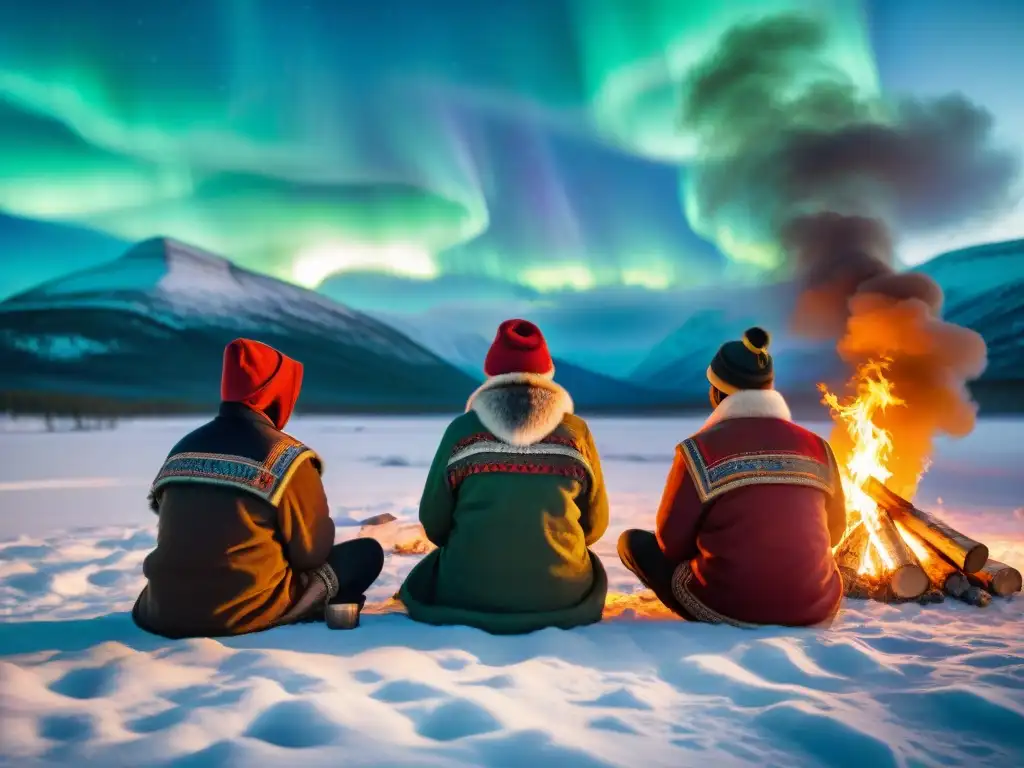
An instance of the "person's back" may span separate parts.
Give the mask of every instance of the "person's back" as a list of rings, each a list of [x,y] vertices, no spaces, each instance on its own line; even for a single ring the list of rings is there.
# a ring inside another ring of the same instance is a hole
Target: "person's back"
[[[430,623],[461,623],[500,633],[525,632],[547,626],[569,627],[600,620],[608,581],[599,560],[588,548],[602,536],[608,524],[607,500],[597,451],[586,423],[574,414],[570,395],[551,379],[553,371],[545,345],[537,360],[514,352],[501,359],[503,344],[543,344],[543,338],[533,324],[512,320],[502,326],[485,368],[490,378],[469,400],[467,411],[449,426],[440,444],[428,476],[420,506],[420,519],[427,535],[440,548],[417,566],[403,585],[401,596],[413,618]]]
[[[592,459],[587,457],[591,440],[588,428],[582,419],[567,413],[556,421],[555,429],[529,443],[508,444],[509,430],[499,428],[490,433],[482,426],[475,411],[458,418],[443,442],[456,441],[448,463],[449,481],[457,497],[451,516],[456,535],[449,536],[441,555],[437,588],[438,602],[472,610],[514,612],[553,612],[578,603],[593,587],[593,568],[587,547],[601,537],[605,528],[594,528],[590,502]],[[550,463],[550,471],[530,471],[541,464],[525,464],[517,471],[515,462],[533,456]],[[489,401],[497,389],[479,393],[476,405]],[[507,464],[506,471],[485,468],[493,464]],[[509,447],[534,449],[532,453],[508,451]]]
[[[666,513],[659,533],[668,554],[690,559],[687,566],[676,572],[674,589],[677,599],[693,613],[705,609],[738,622],[756,624],[811,625],[825,621],[837,611],[843,587],[831,551],[833,539],[842,535],[846,517],[833,514],[830,532],[830,507],[834,507],[840,480],[826,441],[790,421],[781,407],[775,416],[749,416],[748,402],[783,401],[774,391],[732,394],[719,408],[717,421],[683,442],[679,449],[702,507],[703,517],[696,535],[696,552],[677,551],[672,540],[675,533]]]
[[[812,625],[829,621],[840,605],[843,585],[831,552],[846,530],[846,509],[840,474],[828,442],[794,423],[784,397],[773,389],[774,375],[771,357],[767,353],[770,335],[756,327],[745,332],[743,340],[723,345],[707,370],[714,411],[700,430],[678,445],[657,515],[656,532],[626,531],[619,540],[619,557],[667,606],[686,618],[710,623]]]
[[[319,475],[319,457],[277,429],[264,417],[240,403],[224,403],[217,418],[186,436],[174,448],[154,484],[153,503],[159,516],[157,547],[142,565],[148,584],[137,608],[139,622],[161,635],[206,636],[252,632],[270,627],[286,613],[303,589],[296,575],[322,567],[334,543],[334,531]],[[201,482],[175,481],[191,476]]]

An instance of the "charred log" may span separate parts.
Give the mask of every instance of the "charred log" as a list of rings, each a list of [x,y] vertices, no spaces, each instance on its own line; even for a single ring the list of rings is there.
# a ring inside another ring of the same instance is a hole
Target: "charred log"
[[[1018,570],[1001,562],[989,559],[983,568],[967,576],[972,584],[981,588],[994,595],[1001,596],[1007,596],[1022,590],[1022,575]]]
[[[854,527],[849,529],[834,550],[834,556],[837,566],[841,569],[852,570],[855,574],[858,570],[861,562],[869,543],[869,535],[863,523],[859,523]]]
[[[935,550],[931,550],[929,556],[919,560],[933,587],[947,595],[959,599],[971,586],[966,575],[953,565],[947,561]]]
[[[849,529],[834,551],[834,557],[843,582],[844,596],[854,599],[877,599],[881,586],[873,580],[859,574],[859,568],[869,543],[869,535],[863,523],[859,523],[856,527]]]
[[[959,599],[968,604],[978,607],[984,607],[990,604],[992,597],[990,593],[978,586],[970,586]]]
[[[863,489],[892,519],[898,522],[909,531],[923,540],[964,572],[970,574],[982,570],[988,559],[988,549],[985,545],[973,540],[950,527],[935,516],[916,507],[910,502],[893,492],[872,476],[864,485]]]
[[[890,517],[884,509],[880,509],[874,521],[872,541],[881,551],[882,559],[888,573],[888,580],[891,591],[896,597],[904,599],[913,599],[921,596],[929,588],[929,580],[921,565],[907,545]]]
[[[844,586],[844,595],[854,599],[870,599],[888,603],[915,600],[922,597],[929,588],[929,579],[916,559],[903,542],[893,523],[882,513],[877,524],[871,532],[863,521],[851,529],[837,546],[834,555]],[[886,553],[882,556],[886,563],[892,563],[881,576],[858,573],[865,552],[873,541]]]

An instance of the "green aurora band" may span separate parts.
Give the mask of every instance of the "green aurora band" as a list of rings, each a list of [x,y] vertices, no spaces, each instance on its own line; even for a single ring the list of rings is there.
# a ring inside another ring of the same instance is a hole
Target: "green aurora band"
[[[471,141],[436,94],[521,113],[542,124],[573,120],[572,129],[653,162],[682,166],[696,147],[680,127],[680,89],[689,67],[709,50],[729,25],[752,15],[823,8],[832,38],[822,57],[864,91],[877,90],[877,77],[857,2],[629,0],[551,0],[550,13],[538,20],[536,5],[525,3],[442,16],[402,2],[408,20],[387,26],[388,14],[347,17],[341,4],[320,0],[292,11],[277,3],[178,1],[140,12],[122,0],[0,7],[0,211],[36,219],[84,225],[133,241],[161,233],[225,255],[245,266],[313,287],[334,272],[373,269],[425,280],[446,271],[478,273],[544,290],[623,284],[662,289],[695,277],[695,269],[659,235],[622,222],[621,235],[594,254],[592,245],[571,239],[573,204],[568,199],[548,213],[564,223],[552,245],[509,253],[484,238],[491,222],[490,168],[466,148]],[[771,267],[756,248],[732,247],[728,225],[708,232],[691,206],[691,223],[733,259]],[[556,191],[560,181],[550,172],[543,185]]]

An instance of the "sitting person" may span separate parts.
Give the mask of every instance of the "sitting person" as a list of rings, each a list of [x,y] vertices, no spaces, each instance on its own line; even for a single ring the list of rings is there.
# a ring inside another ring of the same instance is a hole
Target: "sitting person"
[[[169,454],[151,488],[150,505],[159,517],[157,546],[144,560],[143,569],[147,582],[132,611],[139,628],[170,638],[235,635],[263,630],[280,624],[315,619],[328,601],[363,604],[363,594],[382,571],[384,556],[379,542],[369,538],[334,545],[335,531],[321,479],[322,462],[315,452],[283,432],[301,390],[303,365],[259,342],[239,339],[228,345],[224,355],[219,416],[182,438]]]
[[[657,515],[656,533],[631,529],[623,533],[618,544],[620,560],[668,607],[687,620],[743,626],[768,625],[803,626],[829,624],[838,610],[844,588],[831,551],[846,529],[846,506],[836,461],[828,442],[794,423],[784,398],[774,388],[773,360],[768,353],[770,335],[760,328],[750,328],[741,340],[723,344],[707,369],[713,412],[701,430],[678,446]]]
[[[600,539],[608,525],[608,504],[597,450],[585,421],[574,414],[570,394],[553,381],[554,368],[544,337],[536,326],[522,319],[502,322],[484,363],[488,380],[469,398],[466,413],[455,419],[445,432],[429,471],[418,512],[427,537],[438,546],[409,573],[398,594],[412,619],[436,625],[461,623],[496,634],[519,634],[547,627],[569,628],[600,621],[607,591],[607,577],[601,562],[588,548]]]

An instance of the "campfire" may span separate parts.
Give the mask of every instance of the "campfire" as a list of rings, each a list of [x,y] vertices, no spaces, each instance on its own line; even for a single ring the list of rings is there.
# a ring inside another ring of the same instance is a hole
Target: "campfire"
[[[834,551],[848,597],[889,602],[942,602],[946,595],[980,607],[988,604],[994,595],[1003,597],[1022,590],[1022,576],[1016,569],[989,558],[988,547],[956,531],[935,516],[917,507],[885,485],[892,476],[889,466],[894,450],[892,435],[875,421],[888,407],[905,407],[886,375],[887,361],[870,361],[859,368],[853,382],[856,395],[844,403],[822,384],[823,402],[830,407],[834,419],[847,432],[852,445],[848,456],[839,458],[848,514],[847,532]]]

